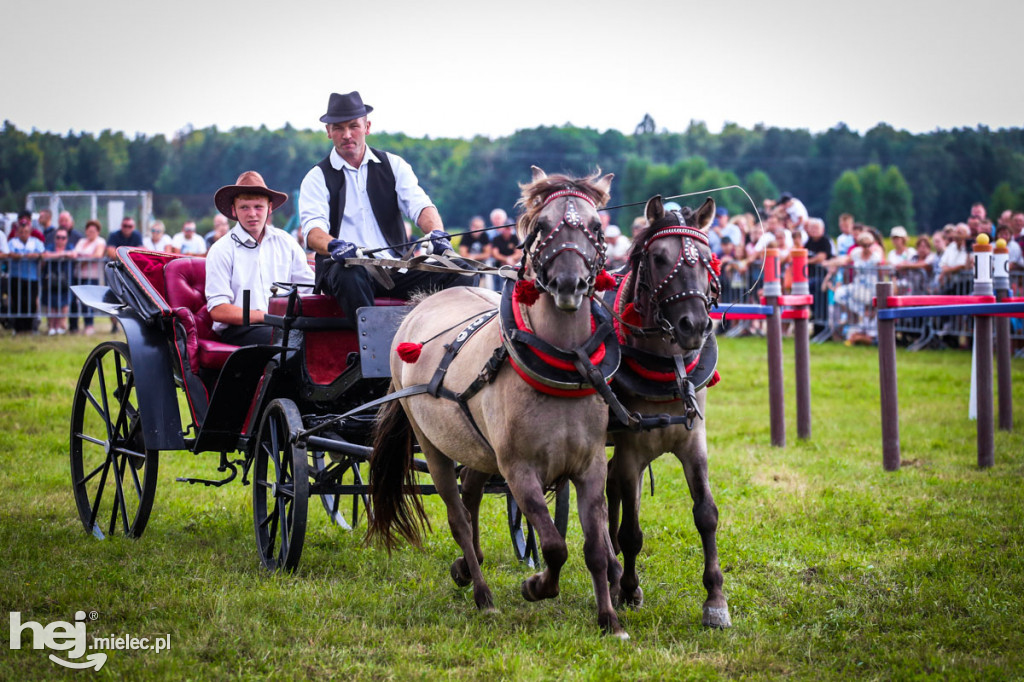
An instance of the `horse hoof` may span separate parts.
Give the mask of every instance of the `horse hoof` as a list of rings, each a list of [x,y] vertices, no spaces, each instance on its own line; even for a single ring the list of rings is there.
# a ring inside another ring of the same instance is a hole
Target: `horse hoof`
[[[534,595],[530,584],[532,580],[528,579],[521,582],[521,593],[524,599],[528,602],[534,602],[539,601],[540,598]]]
[[[620,630],[621,631],[608,633],[610,637],[612,637],[624,642],[630,640],[630,637],[626,631]]]
[[[450,575],[457,586],[462,587],[466,587],[472,583],[471,577],[464,573],[465,561],[463,557],[460,557],[451,564],[450,571]]]
[[[703,617],[702,622],[703,626],[722,629],[731,627],[731,622],[728,606],[718,607],[709,606],[705,605],[703,609]]]
[[[638,586],[632,593],[623,597],[622,601],[623,605],[631,609],[636,610],[641,608],[644,600],[643,590]]]
[[[479,613],[484,616],[490,617],[491,616],[496,616],[501,613],[497,608],[492,605],[479,609]]]

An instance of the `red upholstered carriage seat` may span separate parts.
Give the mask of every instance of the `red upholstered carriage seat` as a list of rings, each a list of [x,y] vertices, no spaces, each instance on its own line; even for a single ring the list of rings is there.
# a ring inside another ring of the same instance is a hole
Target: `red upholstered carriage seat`
[[[345,329],[318,331],[307,331],[303,334],[305,369],[310,380],[315,384],[323,386],[330,384],[337,379],[348,366],[349,355],[359,352],[359,345],[355,322],[353,320],[352,329]],[[300,316],[330,319],[345,319],[344,314],[333,297],[325,295],[300,295],[296,312]],[[270,314],[285,315],[287,308],[287,297],[270,298],[269,309]],[[374,306],[399,306],[408,304],[407,300],[391,298],[375,298]]]
[[[222,343],[212,327],[212,319],[207,308],[205,295],[206,263],[204,258],[183,257],[172,260],[163,269],[166,291],[166,299],[176,319],[182,323],[186,333],[186,346],[190,365],[194,372],[201,368],[220,369],[237,346]]]

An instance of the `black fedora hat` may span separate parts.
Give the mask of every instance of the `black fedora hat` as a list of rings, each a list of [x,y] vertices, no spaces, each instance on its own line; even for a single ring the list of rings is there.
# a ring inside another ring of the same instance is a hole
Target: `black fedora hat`
[[[326,123],[340,123],[362,117],[373,111],[373,107],[364,104],[358,91],[345,94],[332,93],[329,98],[327,113],[320,117],[320,121]]]

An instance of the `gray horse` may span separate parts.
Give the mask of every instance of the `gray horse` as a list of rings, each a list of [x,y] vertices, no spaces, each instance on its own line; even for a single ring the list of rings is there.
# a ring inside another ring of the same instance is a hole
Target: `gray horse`
[[[613,431],[614,457],[609,461],[608,488],[610,533],[616,553],[621,551],[624,561],[619,593],[624,603],[639,607],[643,599],[635,564],[644,540],[639,518],[643,471],[653,460],[670,451],[682,462],[693,503],[693,517],[702,541],[704,557],[703,582],[707,592],[702,621],[705,626],[729,627],[731,623],[717,554],[716,535],[718,512],[709,486],[704,411],[707,384],[717,377],[714,368],[718,352],[708,314],[720,291],[717,260],[711,255],[705,232],[715,213],[715,202],[710,198],[695,212],[688,208],[666,213],[660,195],[648,201],[645,211],[649,227],[635,235],[629,259],[629,272],[613,296],[617,310],[630,325],[621,331],[623,363],[612,385],[627,409],[644,414],[671,414],[686,422],[647,431]]]
[[[493,610],[493,598],[480,569],[483,558],[474,528],[480,490],[487,476],[500,473],[538,536],[546,568],[522,582],[522,595],[531,601],[558,596],[560,570],[567,559],[567,547],[549,514],[544,490],[567,479],[575,485],[584,540],[584,558],[592,577],[600,625],[607,633],[626,638],[613,607],[612,585],[617,588],[621,568],[611,549],[605,491],[607,468],[605,449],[608,409],[574,365],[594,367],[619,351],[609,322],[607,343],[593,349],[595,307],[588,299],[603,268],[605,247],[597,210],[607,202],[612,175],[574,179],[534,169],[533,181],[523,186],[517,232],[524,245],[525,263],[515,287],[507,285],[503,295],[477,288],[452,288],[423,298],[406,317],[394,338],[391,368],[394,391],[432,389],[389,403],[382,413],[370,466],[373,518],[369,534],[391,548],[399,535],[416,544],[427,521],[412,482],[412,434],[423,451],[432,480],[447,508],[450,529],[463,554],[450,567],[457,584],[472,584],[478,609]],[[467,466],[461,497],[455,461]]]

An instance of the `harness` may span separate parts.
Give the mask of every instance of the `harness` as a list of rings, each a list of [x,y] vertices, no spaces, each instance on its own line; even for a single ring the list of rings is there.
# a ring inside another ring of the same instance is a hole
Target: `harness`
[[[523,254],[519,270],[519,279],[523,280],[527,271],[526,262],[531,260],[536,275],[535,286],[541,291],[550,291],[550,286],[546,279],[546,266],[560,254],[567,251],[575,254],[582,259],[588,271],[588,297],[594,293],[594,284],[599,272],[603,270],[606,259],[607,246],[604,241],[603,232],[591,230],[586,224],[576,207],[574,198],[582,199],[596,208],[594,200],[582,191],[571,189],[564,189],[552,193],[545,198],[541,208],[559,198],[568,197],[561,221],[540,243],[534,246],[539,234],[536,221],[522,244]],[[594,256],[587,256],[576,242],[566,241],[556,244],[556,240],[561,238],[562,228],[567,226],[580,231],[595,250]]]
[[[654,305],[655,327],[646,328],[616,323],[617,337],[622,347],[623,364],[613,381],[616,389],[651,402],[684,402],[685,417],[663,416],[658,426],[681,423],[691,430],[697,417],[703,418],[696,401],[696,393],[706,386],[713,385],[720,379],[716,370],[718,355],[717,341],[711,330],[706,334],[701,348],[685,354],[661,355],[636,348],[628,343],[626,335],[641,336],[659,335],[670,343],[674,340],[672,324],[663,317],[662,308],[677,301],[692,298],[702,299],[708,312],[716,303],[721,288],[714,256],[705,256],[695,242],[708,246],[707,236],[696,228],[680,225],[662,229],[653,234],[642,246],[636,271],[623,277],[614,296],[613,311],[622,315],[626,308],[625,301],[635,282],[636,289],[631,306],[640,314],[648,304]],[[679,257],[670,272],[657,282],[651,282],[647,263],[650,246],[654,241],[668,237],[682,238]],[[708,273],[708,291],[689,289],[665,295],[668,286],[680,273],[684,266],[695,267],[702,263]]]
[[[672,324],[662,316],[662,308],[674,302],[690,298],[700,298],[708,311],[717,304],[721,289],[721,285],[718,272],[720,268],[714,255],[705,256],[694,242],[699,242],[705,246],[710,246],[707,236],[696,228],[680,225],[659,230],[646,241],[641,250],[636,276],[637,294],[634,298],[633,305],[637,312],[643,314],[644,310],[639,304],[644,300],[644,308],[649,301],[654,307],[655,328],[643,330],[648,333],[655,331],[670,340],[672,332]],[[676,261],[671,271],[659,281],[652,283],[647,263],[651,243],[667,237],[682,237],[682,245]],[[679,274],[684,266],[695,267],[698,263],[702,264],[708,273],[708,292],[695,289],[680,291],[668,296],[662,294],[668,286]],[[646,296],[641,296],[639,292],[646,292]]]

